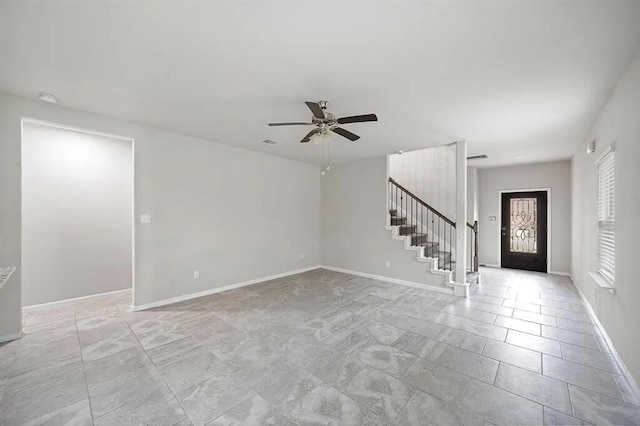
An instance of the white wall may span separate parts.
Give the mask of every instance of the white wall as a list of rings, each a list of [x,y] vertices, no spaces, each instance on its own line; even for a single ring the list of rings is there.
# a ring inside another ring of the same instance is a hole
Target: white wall
[[[573,160],[572,198],[573,202],[572,229],[572,258],[571,271],[575,282],[587,298],[623,360],[637,382],[640,382],[640,302],[639,266],[640,216],[640,121],[637,116],[640,109],[640,50],[632,59],[629,66],[583,144],[577,147]],[[615,141],[616,228],[616,295],[600,289],[588,273],[597,269],[597,171],[595,162],[605,149]],[[586,142],[596,138],[596,154],[586,155]]]
[[[393,239],[390,231],[385,228],[388,205],[387,196],[387,157],[375,157],[367,159],[332,165],[331,171],[322,178],[322,264],[328,266],[426,284],[441,286],[444,281],[443,277],[427,274],[431,264],[416,262],[416,252],[405,250],[403,241]],[[390,268],[385,267],[387,259],[391,264]]]
[[[152,224],[135,224],[135,305],[141,305],[165,299],[320,264],[320,175],[318,166],[285,159],[78,111],[10,95],[0,93],[0,222],[0,264],[19,266],[11,280],[0,292],[0,337],[20,330],[21,236],[20,134],[21,118],[28,117],[135,139],[135,213],[150,213],[153,218]],[[200,269],[200,280],[191,279],[194,269]]]
[[[133,142],[28,122],[24,123],[22,137],[22,304],[26,306],[131,288],[132,282]]]
[[[478,208],[479,176],[479,168],[472,166],[467,166],[467,219],[468,223],[473,224],[475,220],[478,220],[479,214]]]
[[[500,265],[500,245],[501,241],[500,224],[499,191],[546,188],[551,188],[551,195],[549,200],[551,207],[551,213],[548,219],[550,246],[548,260],[551,271],[569,273],[571,257],[571,163],[566,161],[483,169],[479,170],[479,259],[480,263],[491,265]],[[496,221],[489,221],[488,216],[496,216]]]
[[[443,146],[390,155],[389,160],[389,175],[401,185],[450,219],[455,221],[456,209],[456,145]]]

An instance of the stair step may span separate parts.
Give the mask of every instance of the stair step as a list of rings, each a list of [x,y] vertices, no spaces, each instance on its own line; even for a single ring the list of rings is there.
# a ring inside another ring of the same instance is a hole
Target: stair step
[[[395,209],[390,209],[389,212],[392,217],[398,216],[397,215],[397,210]]]
[[[415,233],[417,229],[417,225],[403,225],[399,227],[399,235],[407,235]]]
[[[424,233],[412,233],[414,234],[410,234],[411,240],[411,245],[414,246],[420,246],[424,245],[428,243],[428,234]]]
[[[403,225],[405,224],[407,219],[404,217],[391,217],[391,225],[394,226]]]

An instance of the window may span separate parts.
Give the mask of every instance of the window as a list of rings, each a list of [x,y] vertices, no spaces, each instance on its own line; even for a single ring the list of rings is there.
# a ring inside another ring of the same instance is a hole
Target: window
[[[608,151],[597,161],[598,173],[598,272],[601,276],[612,284],[615,282],[615,175],[614,148],[613,144]]]

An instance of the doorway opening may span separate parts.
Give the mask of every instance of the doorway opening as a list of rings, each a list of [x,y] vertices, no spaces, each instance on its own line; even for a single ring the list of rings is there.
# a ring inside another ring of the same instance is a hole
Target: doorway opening
[[[58,125],[31,119],[22,119],[22,306],[26,307],[49,304],[108,293],[132,300],[134,283],[134,159],[134,143],[132,139]]]
[[[548,190],[535,190],[531,191],[501,192],[501,267],[515,269],[543,272],[548,272]]]

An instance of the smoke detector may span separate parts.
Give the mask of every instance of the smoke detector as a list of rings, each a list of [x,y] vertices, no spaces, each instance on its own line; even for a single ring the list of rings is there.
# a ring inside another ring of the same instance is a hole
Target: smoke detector
[[[41,92],[38,96],[40,100],[44,102],[56,104],[58,100],[56,96],[47,93]]]

